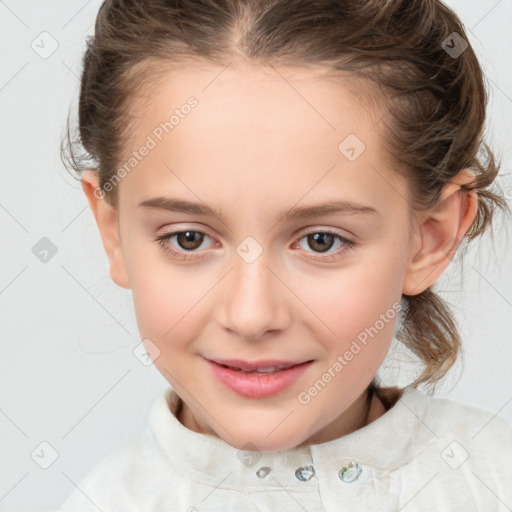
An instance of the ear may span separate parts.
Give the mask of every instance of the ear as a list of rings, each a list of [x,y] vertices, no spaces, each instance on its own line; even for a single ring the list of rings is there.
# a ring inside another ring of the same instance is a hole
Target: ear
[[[476,192],[461,189],[461,185],[469,185],[474,181],[475,175],[468,169],[462,169],[450,182],[444,186],[438,203],[422,217],[424,219],[419,226],[415,226],[414,236],[419,240],[420,249],[416,251],[409,263],[404,279],[402,293],[406,295],[417,295],[435,283],[452,260],[462,239],[474,220],[478,210],[478,196]]]
[[[116,211],[105,199],[105,192],[100,188],[97,171],[89,169],[82,172],[81,179],[82,188],[87,198],[91,210],[98,226],[102,240],[103,245],[109,262],[109,269],[112,280],[118,285],[123,288],[130,289],[128,275],[126,269],[121,242],[119,235],[118,222],[118,215]]]

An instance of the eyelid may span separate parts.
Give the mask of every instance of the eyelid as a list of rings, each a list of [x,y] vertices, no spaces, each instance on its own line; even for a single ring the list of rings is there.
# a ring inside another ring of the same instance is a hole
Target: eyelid
[[[345,229],[330,227],[323,226],[319,225],[313,225],[305,228],[302,228],[293,236],[296,237],[300,236],[301,238],[306,235],[319,232],[325,233],[329,233],[334,235],[339,236],[344,239],[356,242],[357,237],[356,235]]]
[[[179,227],[177,228],[174,227],[163,230],[162,234],[157,235],[156,239],[160,239],[164,237],[170,238],[180,233],[183,233],[188,231],[205,235],[205,239],[208,238],[212,241],[212,245],[214,246],[219,244],[216,238],[209,233],[206,229],[200,228],[195,228],[187,227],[181,228]],[[189,254],[198,254],[205,251],[207,249],[203,249],[200,251],[192,251],[188,253]],[[184,254],[187,254],[185,251]]]
[[[174,235],[185,232],[189,231],[206,235],[209,238],[218,243],[217,237],[213,236],[209,229],[201,225],[198,227],[193,226],[189,224],[184,225],[186,226],[175,225],[169,226],[165,225],[158,229],[158,231],[161,231],[161,235],[156,236],[163,236],[169,234]]]

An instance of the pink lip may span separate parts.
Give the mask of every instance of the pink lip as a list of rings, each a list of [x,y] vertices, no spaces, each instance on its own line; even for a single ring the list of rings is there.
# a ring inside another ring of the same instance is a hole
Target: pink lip
[[[245,373],[241,371],[222,366],[216,362],[206,359],[216,377],[225,385],[233,391],[243,396],[251,398],[262,398],[274,395],[282,391],[291,385],[302,375],[303,375],[313,361],[309,361],[295,365],[290,368],[281,370],[269,375],[261,375],[254,373]],[[279,366],[291,363],[271,361],[258,362],[256,367],[261,368],[273,366]],[[235,360],[230,360],[232,364]]]
[[[276,367],[289,367],[301,364],[306,361],[289,361],[270,359],[251,362],[235,359],[212,359],[210,360],[220,365],[230,366],[244,370],[251,371],[255,370],[259,368]]]

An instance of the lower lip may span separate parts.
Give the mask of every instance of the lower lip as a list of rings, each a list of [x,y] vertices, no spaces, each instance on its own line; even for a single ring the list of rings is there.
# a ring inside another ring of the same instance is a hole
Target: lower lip
[[[255,398],[265,398],[279,393],[294,383],[310,367],[311,361],[267,375],[254,373],[247,373],[222,366],[212,361],[207,360],[217,378],[225,385],[233,391],[244,397]]]

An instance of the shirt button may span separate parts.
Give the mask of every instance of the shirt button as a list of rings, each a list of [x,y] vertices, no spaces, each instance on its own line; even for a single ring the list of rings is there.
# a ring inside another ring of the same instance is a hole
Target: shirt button
[[[362,471],[361,465],[357,462],[353,461],[346,466],[341,469],[338,473],[338,477],[343,481],[347,483],[351,483],[358,479]]]
[[[270,472],[271,470],[271,468],[264,466],[266,467],[261,467],[256,473],[257,477],[261,479],[265,478]]]
[[[298,468],[295,472],[295,477],[301,481],[307,481],[311,479],[314,475],[315,473],[313,466],[310,465],[306,465],[308,466]]]

